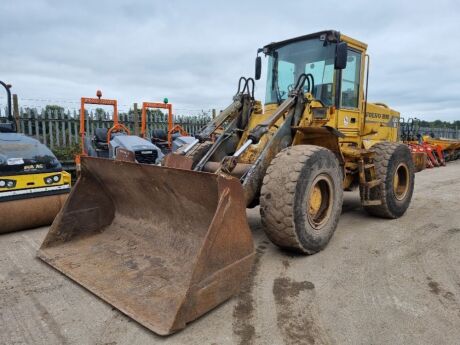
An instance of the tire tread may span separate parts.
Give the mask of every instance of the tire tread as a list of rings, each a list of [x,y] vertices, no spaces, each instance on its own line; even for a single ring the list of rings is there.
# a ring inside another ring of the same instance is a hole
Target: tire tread
[[[364,209],[370,214],[374,216],[393,219],[396,218],[392,211],[389,209],[387,199],[388,198],[386,185],[388,170],[388,166],[391,158],[394,152],[403,144],[395,142],[381,142],[376,144],[371,148],[375,153],[374,160],[375,170],[377,177],[381,179],[380,190],[380,198],[382,202],[381,205],[364,206]]]
[[[288,147],[277,154],[270,164],[265,175],[261,191],[261,217],[265,232],[271,241],[278,246],[289,250],[309,254],[317,253],[317,250],[310,250],[305,248],[299,240],[294,223],[294,207],[297,182],[300,176],[305,163],[316,153],[323,150],[330,151],[322,147],[311,145],[300,145]],[[338,217],[334,221],[336,226],[338,221]]]

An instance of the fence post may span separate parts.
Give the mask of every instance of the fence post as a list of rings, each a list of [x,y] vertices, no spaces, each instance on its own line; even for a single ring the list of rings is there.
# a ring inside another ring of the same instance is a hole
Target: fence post
[[[25,115],[24,110],[25,109],[21,108],[19,110],[19,119],[21,131],[19,132],[24,133],[25,133]]]
[[[55,111],[53,117],[54,122],[55,120],[55,134],[56,144],[59,149],[60,146],[60,141],[59,124],[59,116],[57,111]]]
[[[37,111],[34,116],[35,120],[35,136],[37,140],[41,141],[40,139],[39,122],[38,120],[39,116],[38,111]]]
[[[30,108],[27,109],[28,119],[28,135],[31,136],[32,136],[32,121],[31,123],[32,112]]]
[[[52,116],[52,112],[50,109],[47,113],[47,117],[49,125],[49,131],[50,139],[49,137],[50,143],[50,148],[53,148],[54,146],[54,142],[53,125]]]
[[[79,142],[79,131],[78,127],[79,121],[79,117],[77,117],[77,113],[74,111],[71,116],[71,129],[72,143],[78,144]]]
[[[19,111],[18,98],[17,94],[13,94],[13,113],[16,123],[16,125],[18,132],[22,132],[21,129],[19,118]]]
[[[46,122],[47,124],[46,117],[46,110],[43,110],[41,114],[41,123],[43,138],[43,144],[46,145],[47,145],[47,139]]]
[[[62,140],[62,146],[65,147],[67,146],[66,130],[66,126],[65,115],[64,111],[60,112],[59,111],[60,117],[61,126]]]
[[[135,103],[133,105],[133,113],[134,131],[134,135],[138,136],[139,134],[139,129],[138,112],[138,105],[139,104]]]

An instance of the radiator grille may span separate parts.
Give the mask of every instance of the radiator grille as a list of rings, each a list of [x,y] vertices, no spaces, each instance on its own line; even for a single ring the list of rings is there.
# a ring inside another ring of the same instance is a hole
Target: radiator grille
[[[135,158],[138,163],[147,164],[155,164],[156,161],[158,157],[158,152],[155,150],[151,150],[153,151],[147,151],[150,153],[148,153],[145,151],[136,151],[135,154]]]

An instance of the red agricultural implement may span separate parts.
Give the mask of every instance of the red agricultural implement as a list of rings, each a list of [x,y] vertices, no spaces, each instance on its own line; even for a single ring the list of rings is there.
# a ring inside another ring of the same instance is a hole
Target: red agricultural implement
[[[418,172],[426,168],[445,166],[445,154],[442,146],[437,143],[428,142],[420,133],[419,126],[419,120],[415,118],[410,118],[406,121],[402,120],[400,123],[400,130],[401,140],[410,147],[414,163]]]
[[[421,144],[414,142],[408,142],[407,144],[410,148],[412,153],[426,153],[426,160],[425,164],[426,168],[430,168],[442,166],[445,166],[445,162],[442,149],[440,145],[433,145],[423,142]]]

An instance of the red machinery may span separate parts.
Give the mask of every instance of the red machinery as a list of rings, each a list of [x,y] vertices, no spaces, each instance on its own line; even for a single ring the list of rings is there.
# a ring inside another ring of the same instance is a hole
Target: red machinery
[[[446,165],[442,146],[440,145],[429,143],[422,139],[422,137],[419,132],[419,125],[420,121],[416,118],[410,118],[406,121],[402,120],[400,124],[401,134],[401,140],[409,146],[411,150],[413,158],[417,171],[423,170],[425,168],[432,168]]]
[[[445,162],[442,149],[440,145],[434,145],[423,142],[420,144],[416,142],[408,142],[407,144],[410,148],[412,153],[421,153],[419,152],[425,153],[427,158],[426,161],[426,168],[430,168],[442,166],[445,166]]]

